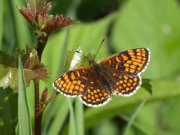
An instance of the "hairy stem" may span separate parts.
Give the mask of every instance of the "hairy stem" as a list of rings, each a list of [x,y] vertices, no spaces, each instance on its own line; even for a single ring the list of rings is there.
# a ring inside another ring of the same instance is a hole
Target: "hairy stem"
[[[42,108],[40,101],[39,94],[39,80],[34,80],[34,86],[35,102],[35,128],[34,135],[41,135],[41,124],[43,111]],[[44,33],[42,32],[41,34],[41,32],[37,34],[37,51],[39,58],[39,63],[41,60],[42,54],[44,49],[47,42],[48,36]]]
[[[40,102],[39,97],[39,81],[38,80],[34,80],[34,86],[35,90],[34,88],[35,92],[34,90],[35,98],[35,128],[34,135],[41,135],[41,126],[42,114]]]

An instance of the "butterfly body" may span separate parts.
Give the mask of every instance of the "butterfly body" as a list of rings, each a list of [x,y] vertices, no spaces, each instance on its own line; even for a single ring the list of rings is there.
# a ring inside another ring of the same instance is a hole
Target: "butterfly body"
[[[94,63],[92,66],[91,74],[90,77],[93,73],[94,75],[92,76],[96,76],[95,77],[100,79],[96,81],[98,82],[97,83],[101,86],[99,87],[102,87],[102,89],[106,90],[108,94],[109,93],[111,95],[113,91],[114,88],[112,86],[114,85],[111,85],[112,81],[111,80],[111,76],[106,68],[105,68],[99,64]]]
[[[110,100],[112,95],[119,95],[128,96],[133,94],[138,89],[141,84],[141,80],[140,73],[143,72],[149,62],[150,56],[149,50],[146,48],[136,48],[138,49],[133,49],[121,52],[110,57],[104,60],[99,63],[97,63],[93,60],[90,61],[90,65],[71,70],[67,72],[58,78],[53,84],[55,89],[61,93],[66,96],[73,97],[79,96],[82,102],[88,106],[102,106]]]

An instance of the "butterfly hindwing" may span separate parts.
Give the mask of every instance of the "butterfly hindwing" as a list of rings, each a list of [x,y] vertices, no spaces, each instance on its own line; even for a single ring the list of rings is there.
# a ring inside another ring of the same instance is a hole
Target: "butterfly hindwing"
[[[105,90],[101,84],[100,85],[99,81],[97,77],[92,77],[91,81],[90,79],[89,82],[87,89],[85,94],[84,92],[84,95],[80,97],[81,101],[88,106],[97,107],[97,106],[101,106],[105,104],[111,99],[110,95],[107,90]]]
[[[86,66],[88,67],[84,67],[72,70],[67,72],[58,78],[53,84],[55,89],[59,92],[66,96],[74,97],[75,96],[81,95],[83,94],[85,90],[86,84],[88,80],[89,73],[90,67]]]
[[[114,73],[113,76],[114,80],[117,80],[113,82],[113,86],[111,86],[115,89],[114,90],[113,94],[115,95],[118,95],[129,96],[135,93],[138,88],[140,87],[141,83],[141,77],[138,75],[132,75],[122,74]]]

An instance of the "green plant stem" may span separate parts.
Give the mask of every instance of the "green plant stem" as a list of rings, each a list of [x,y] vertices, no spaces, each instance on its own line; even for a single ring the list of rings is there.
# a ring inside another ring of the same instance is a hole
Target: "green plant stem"
[[[35,100],[35,126],[34,135],[41,135],[41,126],[42,114],[40,102],[39,97],[39,81],[38,80],[34,80],[34,86],[35,90],[34,88]]]
[[[135,119],[141,110],[144,105],[146,101],[147,100],[143,100],[139,106],[137,108],[128,122],[128,123],[124,131],[123,135],[127,135],[128,131],[129,131],[130,127],[133,123]]]

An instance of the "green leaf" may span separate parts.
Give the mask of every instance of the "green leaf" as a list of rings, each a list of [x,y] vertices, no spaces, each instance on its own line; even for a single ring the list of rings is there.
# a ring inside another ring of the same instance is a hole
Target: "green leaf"
[[[72,104],[73,100],[72,100],[68,98],[67,97],[70,112],[69,125],[68,131],[68,135],[77,135],[77,129],[75,119],[74,110]]]
[[[78,97],[75,101],[75,118],[77,133],[77,135],[84,135],[84,114],[83,105],[81,101],[80,101]]]
[[[55,100],[51,105],[50,107],[46,107],[44,115],[45,121],[42,121],[43,124],[44,122],[43,134],[48,134],[46,135],[55,134],[59,134],[57,133],[62,132],[62,128],[67,116],[68,116],[69,109],[68,107],[68,103],[65,97],[57,96]],[[65,33],[65,38],[63,40],[63,45],[61,49],[62,50],[60,54],[59,51],[58,51],[58,55],[60,56],[56,57],[59,59],[58,64],[60,66],[58,70],[50,70],[56,72],[62,72],[65,68],[63,67],[64,65],[65,60],[65,56],[64,56],[66,53],[68,37],[69,37],[69,33],[68,29]],[[52,87],[52,81],[48,81],[50,82],[50,90]],[[49,53],[54,55],[54,53],[53,53],[50,51]],[[46,59],[47,61],[49,57],[50,59],[49,55],[47,55],[48,57]],[[47,84],[43,86],[43,87],[47,87]],[[51,59],[51,60],[47,62],[50,62],[54,59]],[[66,60],[66,64],[67,62],[69,60]],[[54,94],[54,89],[51,93],[53,92]],[[69,68],[68,65],[66,68]],[[57,48],[55,50],[59,50]],[[54,120],[53,122],[51,121]],[[48,124],[51,123],[50,125]],[[48,129],[50,130],[47,130]]]
[[[5,87],[9,87],[13,89],[16,89],[18,85],[18,70],[17,68],[5,67],[5,66],[0,64],[0,73],[1,71],[0,80],[0,87],[7,88]],[[34,79],[36,76],[36,74],[30,70],[24,70],[24,72],[26,80],[26,85],[28,86],[30,82],[30,80]]]
[[[115,51],[126,50],[126,49],[142,47],[147,47],[150,49],[151,57],[150,63],[146,70],[143,74],[146,78],[163,79],[167,79],[176,77],[179,75],[180,63],[176,61],[180,56],[179,49],[180,51],[180,44],[179,46],[180,38],[179,39],[180,31],[180,24],[179,26],[180,18],[180,9],[178,4],[176,0],[158,0],[158,2],[155,0],[133,0],[127,2],[122,9],[118,11],[118,17],[112,29],[112,45]]]
[[[140,85],[152,95],[152,85],[150,83],[150,79],[142,79],[142,85]]]
[[[16,89],[18,84],[17,82],[18,78],[18,72],[17,61],[18,55],[22,55],[21,56],[23,60],[23,68],[25,79],[25,83],[27,87],[30,83],[30,81],[34,79],[41,80],[45,81],[48,77],[48,74],[45,66],[41,63],[39,63],[39,59],[35,50],[29,49],[28,48],[27,52],[21,50],[17,50],[14,54],[9,55],[2,51],[0,51],[0,73],[1,71],[0,78],[0,87],[7,88],[5,87],[9,87],[13,89]]]
[[[17,125],[17,114],[18,110],[17,112],[18,104],[17,102],[18,98],[17,93],[14,93],[11,89],[1,90],[0,88],[0,124],[1,122],[0,129],[0,133],[3,135],[13,135],[15,134],[15,130]]]
[[[0,50],[2,47],[2,37],[3,33],[2,35],[3,31],[3,1],[0,1]]]
[[[43,133],[43,135],[49,135],[53,134],[55,135],[60,134],[58,133],[62,131],[62,129],[63,125],[68,115],[69,110],[68,106],[68,102],[67,101],[64,97],[58,96],[50,103],[49,103],[44,112],[43,117],[42,123],[43,123],[42,129]]]
[[[46,119],[45,122],[43,120],[42,123],[44,123],[43,130],[43,134],[48,134],[46,135],[53,134],[59,134],[57,133],[62,132],[62,128],[68,114],[69,110],[67,100],[63,97],[57,96],[55,100],[51,105],[51,106],[46,108],[45,110],[44,117]],[[66,31],[65,36],[65,40],[64,38],[63,42],[64,40],[63,45],[61,49],[61,54],[58,51],[58,54],[60,54],[57,58],[59,58],[58,65],[60,65],[60,68],[55,70],[51,70],[57,73],[57,72],[61,72],[66,68],[62,67],[64,66],[65,59],[64,55],[67,48],[67,43],[69,35],[69,31]],[[52,81],[48,81],[50,82],[51,89],[52,85]],[[47,87],[47,84],[44,86],[42,87]],[[45,59],[48,60],[49,56]],[[51,60],[47,62],[51,62],[53,60]],[[54,121],[52,123],[51,122],[54,119]],[[48,54],[52,52],[50,50],[50,52]],[[49,126],[49,122],[51,124]],[[50,128],[49,129],[49,130],[46,129]],[[54,94],[54,89],[53,92]],[[53,117],[57,117],[55,118]],[[56,49],[57,51],[57,48]],[[52,111],[53,110],[55,111]]]
[[[176,97],[180,96],[180,87],[179,82],[175,81],[152,81],[153,91],[153,96],[147,95],[149,94],[145,91],[144,91],[141,89],[134,95],[130,97],[126,97],[114,96],[112,100],[106,105],[102,107],[98,108],[88,108],[85,113],[85,124],[87,128],[89,128],[105,119],[111,118],[115,116],[121,112],[127,112],[132,109],[143,100],[146,100],[148,104],[149,103],[156,101],[160,101],[164,99],[167,99]],[[164,92],[167,91],[169,92]]]
[[[106,120],[100,123],[101,124],[95,125],[92,129],[92,134],[95,135],[121,135],[120,131],[120,127],[118,123],[117,125],[113,120]]]
[[[180,10],[179,5],[176,0],[150,0],[152,1],[144,0],[132,0],[127,2],[122,9],[118,11],[118,18],[113,27],[111,38],[112,46],[115,51],[124,50],[131,48],[144,47],[149,47],[151,54],[151,58],[150,63],[145,72],[141,76],[148,78],[152,80],[152,86],[153,90],[151,98],[148,98],[146,106],[146,108],[150,109],[144,109],[141,114],[138,118],[138,122],[136,124],[139,129],[149,129],[149,131],[152,131],[151,134],[168,134],[178,134],[178,128],[174,125],[179,125],[177,118],[178,111],[172,112],[174,111],[173,107],[178,109],[179,107],[178,101],[174,99],[179,98],[179,91],[180,89],[178,83],[180,67],[180,63],[176,61],[180,56],[179,52],[180,48],[179,44],[180,40],[179,36],[180,34],[180,27],[179,23],[180,19]],[[133,106],[131,103],[127,103],[123,109],[127,112],[128,110],[132,111]],[[168,117],[175,116],[173,122],[166,119]],[[136,132],[135,128],[132,128],[132,134],[141,134]],[[116,102],[122,102],[122,100],[128,102],[125,98],[119,98],[122,99]],[[147,99],[147,95],[146,97],[145,94],[143,99]],[[119,109],[120,112],[125,112],[121,109]],[[166,107],[168,111],[163,111]],[[157,104],[159,105],[154,105],[155,100]],[[172,101],[171,106],[168,102]],[[169,110],[168,115],[164,116]],[[147,85],[146,89],[151,87]],[[161,103],[161,100],[164,104],[164,107]],[[145,84],[143,81],[142,88]],[[133,101],[138,102],[138,99]],[[159,123],[155,126],[154,123]],[[114,112],[112,108],[111,113]],[[129,97],[134,99],[134,97]],[[167,123],[164,120],[168,121]]]
[[[177,115],[180,109],[178,108],[179,104],[179,99],[180,99],[177,95],[177,97],[166,99],[168,100],[163,100],[159,102],[152,102],[151,104],[147,104],[143,107],[138,116],[134,122],[131,127],[131,131],[138,132],[136,131],[140,131],[148,135],[156,134],[157,135],[178,135],[180,131],[179,128],[179,122],[180,124],[179,117],[178,118]],[[125,119],[128,121],[129,119],[130,118]],[[158,123],[157,125],[153,123]],[[138,134],[143,135],[145,134],[140,134],[140,133]],[[150,131],[152,132],[149,132]]]
[[[23,69],[20,57],[19,58],[19,62],[18,73],[19,77],[18,82],[18,93],[19,91],[18,96],[18,134],[21,135],[32,135],[32,131],[30,117],[28,105],[26,91],[25,83],[24,80]]]
[[[31,39],[29,28],[28,30],[27,24],[23,18],[18,11],[16,7],[19,5],[21,5],[24,3],[21,1],[10,1],[11,9],[11,13],[13,17],[14,32],[16,40],[16,46],[17,44],[19,48],[24,49],[26,48],[27,43],[30,44],[31,42],[30,37]]]

